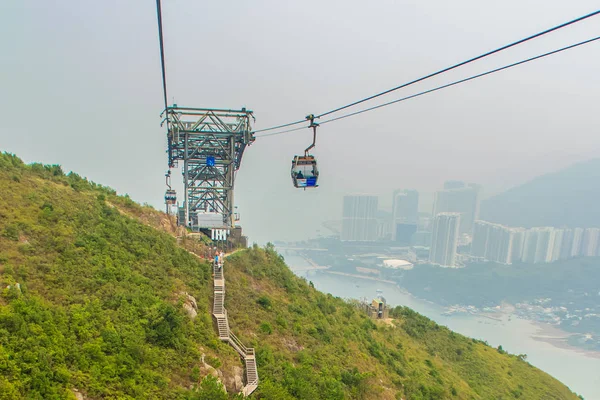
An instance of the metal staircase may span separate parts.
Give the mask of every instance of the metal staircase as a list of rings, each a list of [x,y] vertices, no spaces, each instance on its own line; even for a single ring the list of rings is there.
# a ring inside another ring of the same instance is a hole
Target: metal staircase
[[[242,393],[246,396],[250,395],[258,386],[259,381],[254,348],[248,348],[230,331],[229,326],[227,312],[224,306],[225,292],[225,281],[222,267],[221,269],[217,263],[213,263],[214,283],[213,315],[216,319],[218,332],[220,340],[228,342],[238,353],[245,362],[246,370],[246,384],[242,389]]]

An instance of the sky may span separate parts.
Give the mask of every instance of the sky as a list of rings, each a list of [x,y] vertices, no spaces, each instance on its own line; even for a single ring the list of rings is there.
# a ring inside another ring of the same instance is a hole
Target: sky
[[[600,155],[598,96],[600,88],[600,41],[586,46],[426,96],[320,127],[314,153],[320,165],[320,188],[303,191],[292,187],[289,168],[292,158],[312,142],[309,129],[260,139],[247,149],[236,180],[235,199],[241,213],[241,223],[251,242],[300,239],[328,232],[321,222],[341,218],[342,195],[354,193],[377,194],[382,208],[390,207],[392,191],[398,187],[420,190],[422,210],[430,212],[432,194],[448,179],[481,183],[488,197],[540,175]],[[391,1],[301,1],[203,2],[188,0],[162,0],[169,102],[180,106],[235,109],[245,107],[254,111],[256,130],[300,119],[310,113],[321,113],[419,77],[598,9],[598,1],[516,0],[485,2],[473,0]],[[129,195],[135,200],[163,209],[164,176],[167,166],[165,129],[159,125],[163,102],[155,2],[133,0],[92,2],[71,0],[41,1],[0,1],[0,150],[15,153],[27,162],[53,163]],[[600,15],[591,19],[452,72],[383,97],[381,103],[583,40],[600,35]],[[173,180],[180,183],[180,174],[175,172]]]

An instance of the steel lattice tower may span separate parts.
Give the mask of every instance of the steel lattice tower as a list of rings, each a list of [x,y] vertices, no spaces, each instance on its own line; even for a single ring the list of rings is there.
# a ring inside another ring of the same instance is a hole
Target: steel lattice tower
[[[177,168],[179,160],[183,162],[184,200],[185,221],[179,221],[195,230],[206,228],[230,229],[234,227],[234,209],[233,196],[235,173],[240,167],[245,148],[255,140],[251,129],[250,120],[253,116],[251,111],[244,109],[236,110],[185,108],[174,105],[166,110],[168,149],[169,168]],[[223,218],[216,223],[208,221],[205,217],[219,215]]]

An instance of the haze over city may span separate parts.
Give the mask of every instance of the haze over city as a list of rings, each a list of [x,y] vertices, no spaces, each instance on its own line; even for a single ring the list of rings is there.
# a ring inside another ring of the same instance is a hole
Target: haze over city
[[[289,161],[310,143],[310,131],[299,131],[257,140],[246,152],[236,183],[236,201],[251,242],[312,237],[324,221],[341,217],[341,195],[356,192],[380,195],[383,207],[391,207],[389,192],[393,187],[419,189],[424,209],[432,207],[432,193],[450,178],[482,184],[485,198],[534,177],[598,155],[596,96],[600,83],[596,72],[600,56],[597,43],[423,97],[321,127],[315,150],[321,172],[319,191],[299,191],[290,186]],[[301,119],[307,114],[321,112],[421,76],[590,11],[595,2],[524,1],[495,4],[467,1],[451,5],[445,2],[381,2],[367,6],[354,2],[308,2],[289,4],[274,1],[232,5],[176,1],[163,5],[169,101],[180,105],[252,109],[256,117],[255,129]],[[0,106],[4,128],[0,134],[2,149],[20,154],[25,160],[59,164],[161,209],[166,165],[165,130],[159,126],[161,105],[160,65],[156,45],[155,11],[139,2],[90,4],[63,0],[54,4],[9,1],[0,5],[3,91]],[[384,98],[390,100],[597,35],[597,21],[589,20]],[[179,173],[172,181],[180,183]]]
[[[108,397],[228,400],[240,394],[265,400],[507,398],[599,399],[600,395],[600,112],[600,12],[597,1],[517,0],[496,3],[476,1],[302,1],[204,2],[184,0],[82,2],[73,0],[46,2],[25,0],[0,3],[0,371],[0,398],[101,398]]]

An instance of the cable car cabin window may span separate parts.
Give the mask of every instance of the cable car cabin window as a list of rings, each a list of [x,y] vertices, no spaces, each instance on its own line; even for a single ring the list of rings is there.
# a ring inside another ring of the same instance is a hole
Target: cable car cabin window
[[[294,186],[298,188],[317,187],[317,183],[319,172],[318,173],[317,163],[313,156],[296,156],[292,163],[291,173]]]

